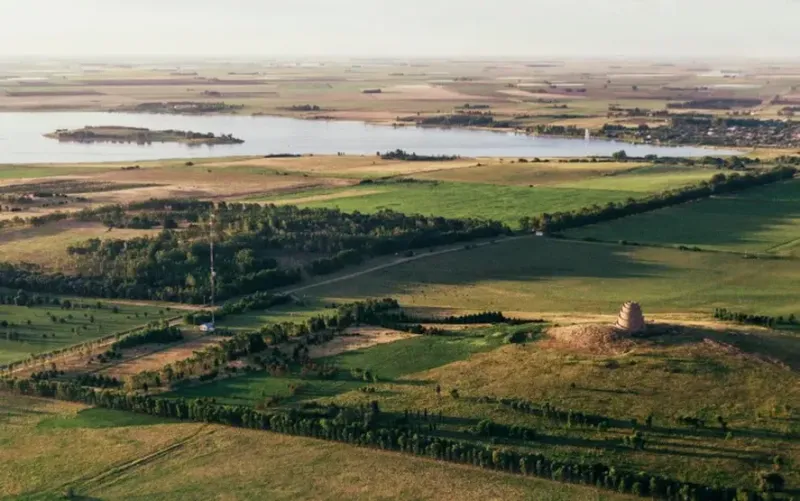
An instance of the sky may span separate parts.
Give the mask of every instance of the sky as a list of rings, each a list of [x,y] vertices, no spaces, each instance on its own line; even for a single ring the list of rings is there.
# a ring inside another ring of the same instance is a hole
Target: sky
[[[800,0],[277,0],[0,0],[0,57],[49,56],[177,56],[444,57],[644,57],[695,58],[714,57],[782,59],[800,57]]]

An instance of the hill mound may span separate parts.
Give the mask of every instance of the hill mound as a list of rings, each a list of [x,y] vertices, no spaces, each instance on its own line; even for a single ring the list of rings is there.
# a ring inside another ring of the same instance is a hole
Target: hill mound
[[[557,343],[570,347],[599,353],[620,352],[629,349],[633,343],[627,334],[613,326],[605,324],[577,324],[568,326],[552,327],[547,332],[550,338]]]

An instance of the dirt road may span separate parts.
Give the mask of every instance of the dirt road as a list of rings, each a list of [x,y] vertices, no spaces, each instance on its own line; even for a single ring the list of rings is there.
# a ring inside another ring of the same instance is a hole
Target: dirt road
[[[500,243],[503,243],[530,237],[530,235],[518,235],[520,236],[507,237],[500,239],[485,241],[478,243],[466,243],[431,252],[421,252],[410,257],[400,258],[394,261],[355,272],[299,287],[282,291],[286,294],[295,294],[313,288],[350,279],[384,269],[421,259],[459,251],[466,251],[465,246],[470,244],[473,248],[477,248]]]

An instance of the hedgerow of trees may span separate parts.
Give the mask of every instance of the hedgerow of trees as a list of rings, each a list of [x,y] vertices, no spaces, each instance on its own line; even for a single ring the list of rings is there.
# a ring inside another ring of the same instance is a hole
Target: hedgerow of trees
[[[400,149],[392,151],[388,151],[384,153],[377,152],[377,156],[384,160],[422,161],[449,161],[458,159],[459,157],[455,155],[419,155],[416,153],[410,153]]]
[[[215,375],[229,362],[251,355],[258,354],[292,339],[301,341],[305,344],[312,344],[331,339],[334,332],[340,331],[352,325],[372,323],[384,312],[398,308],[399,305],[395,299],[388,298],[380,300],[369,300],[341,305],[329,316],[318,316],[307,319],[304,323],[285,322],[265,325],[259,331],[239,333],[216,344],[195,352],[191,357],[166,365],[159,370],[138,372],[128,381],[131,389],[147,389],[171,384],[191,378],[205,376],[211,373]],[[261,364],[265,367],[271,364],[282,365],[281,357],[271,361],[269,357]]]
[[[554,460],[538,453],[524,453],[496,445],[448,438],[423,432],[420,427],[409,426],[405,417],[382,413],[376,401],[362,407],[342,408],[334,405],[309,409],[285,411],[258,410],[252,407],[220,405],[209,399],[172,399],[115,390],[98,390],[73,383],[50,380],[1,379],[0,389],[20,394],[72,401],[113,409],[147,414],[160,417],[220,424],[342,442],[359,446],[393,451],[516,474],[591,486],[639,496],[676,501],[766,501],[772,493],[784,489],[784,478],[776,472],[762,478],[764,494],[726,487],[701,485],[643,472],[635,472],[596,462]],[[515,432],[491,422],[483,422],[475,428],[475,434],[515,434],[534,439],[536,431],[517,428]],[[639,443],[634,435],[629,441],[634,445]]]
[[[723,308],[716,308],[713,313],[714,318],[726,321],[731,321],[739,323],[757,325],[773,328],[780,325],[797,325],[797,320],[794,313],[785,318],[782,316],[774,317],[776,316],[757,315],[733,311]]]
[[[596,205],[569,212],[545,213],[537,216],[520,218],[521,229],[529,231],[556,232],[568,229],[625,217],[691,201],[710,197],[714,195],[734,192],[753,187],[790,179],[796,174],[797,169],[790,166],[782,166],[760,173],[732,174],[717,173],[710,180],[682,188],[670,190],[639,200],[631,198],[621,203],[610,202],[603,206]]]

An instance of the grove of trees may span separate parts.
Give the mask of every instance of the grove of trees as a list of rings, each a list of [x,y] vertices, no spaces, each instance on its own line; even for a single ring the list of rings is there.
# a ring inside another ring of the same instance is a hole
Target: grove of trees
[[[386,210],[373,214],[347,213],[326,209],[300,209],[296,207],[249,204],[153,200],[123,208],[119,206],[83,213],[78,217],[88,220],[99,220],[110,227],[147,227],[159,224],[164,230],[156,236],[126,240],[110,239],[92,239],[69,248],[68,252],[79,272],[75,274],[48,273],[32,265],[0,263],[0,287],[86,296],[189,302],[199,304],[207,302],[211,294],[209,238],[212,233],[215,241],[216,296],[223,299],[293,284],[302,280],[303,271],[312,274],[328,273],[370,257],[506,234],[511,230],[498,222],[473,219],[460,220],[416,215],[410,216]],[[274,256],[287,252],[300,252],[322,256],[303,267],[281,267]],[[173,229],[180,224],[186,228]]]

